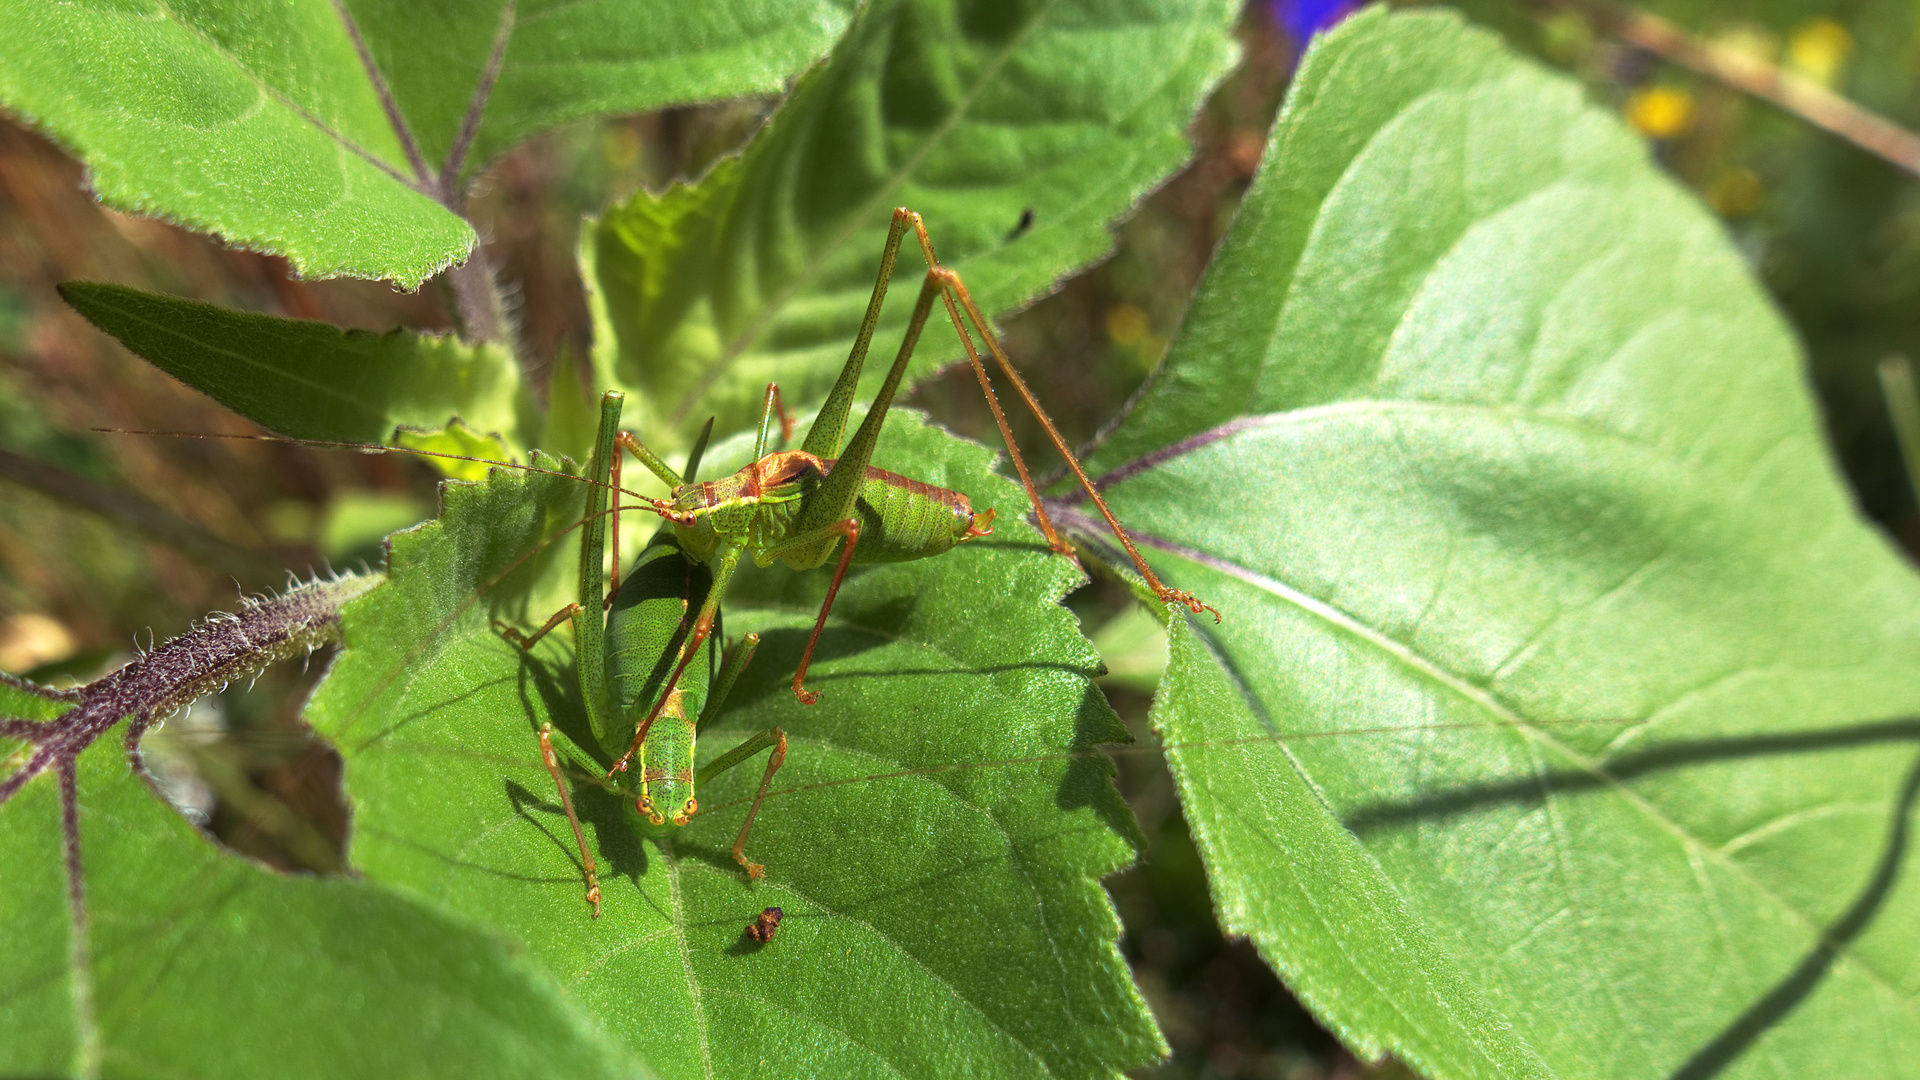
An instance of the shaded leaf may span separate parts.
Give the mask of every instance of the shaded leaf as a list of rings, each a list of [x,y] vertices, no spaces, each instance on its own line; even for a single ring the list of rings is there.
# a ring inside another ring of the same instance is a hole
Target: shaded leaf
[[[68,303],[136,354],[265,428],[291,437],[382,444],[400,427],[439,428],[457,416],[478,432],[505,434],[514,446],[527,446],[528,403],[511,357],[501,347],[396,330],[385,334],[339,329],[328,324],[253,314],[107,284],[69,281],[59,289]]]
[[[1115,504],[1160,550],[1163,571],[1219,606],[1227,620],[1176,627],[1172,673],[1156,712],[1227,930],[1247,934],[1305,1002],[1359,1049],[1391,1051],[1435,1078],[1538,1071],[1622,1077],[1826,1072],[1838,1047],[1868,1072],[1904,1072],[1919,1034],[1920,886],[1904,868],[1920,726],[1920,587],[1886,542],[1857,518],[1828,461],[1791,338],[1712,219],[1648,163],[1644,149],[1570,84],[1519,61],[1451,15],[1373,12],[1336,30],[1302,66],[1262,172],[1158,384],[1112,443],[1107,461],[1151,451],[1112,475]],[[1311,739],[1313,731],[1387,728],[1374,739]],[[1278,736],[1271,749],[1216,746],[1215,739]],[[1195,513],[1227,491],[1236,514]]]
[[[845,22],[845,12],[824,0],[780,4],[743,0],[684,5],[655,0],[599,0],[447,5],[416,0],[309,1],[266,6],[222,0],[204,4],[47,4],[18,0],[0,6],[0,104],[65,144],[88,165],[93,189],[109,204],[218,234],[231,244],[285,255],[304,277],[390,278],[408,289],[467,255],[475,235],[455,212],[464,179],[475,166],[536,130],[576,118],[770,90],[821,53]],[[497,42],[504,46],[498,71],[489,69]]]
[[[602,383],[630,388],[657,416],[636,426],[652,438],[666,426],[682,437],[715,412],[722,431],[740,429],[756,416],[764,385],[778,379],[790,403],[815,403],[835,378],[866,306],[892,209],[903,204],[924,213],[941,260],[964,274],[988,314],[1007,313],[1052,289],[1058,278],[1110,251],[1109,224],[1188,158],[1187,127],[1201,100],[1233,61],[1230,29],[1239,7],[1222,1],[1138,3],[1094,0],[1041,4],[977,5],[938,0],[878,0],[867,5],[827,62],[807,74],[737,161],[724,161],[697,185],[636,198],[609,211],[582,241],[600,324],[613,330],[596,344]],[[950,328],[930,328],[914,370],[921,373],[960,355]],[[910,240],[896,268],[902,290],[915,289],[925,267]],[[912,304],[896,301],[877,348],[888,351]],[[1009,238],[1028,211],[1032,229]]]
[[[1070,753],[1125,734],[1090,682],[1098,661],[1057,599],[1079,576],[1011,517],[1022,493],[988,471],[989,452],[896,416],[881,440],[890,463],[932,483],[954,485],[1003,512],[997,533],[932,561],[858,569],[843,588],[808,681],[824,698],[810,709],[794,702],[790,676],[825,586],[826,573],[747,572],[728,598],[725,632],[766,636],[756,659],[699,749],[705,761],[770,725],[783,726],[792,747],[746,848],[768,876],[752,886],[728,852],[765,759],[759,756],[700,790],[701,816],[666,841],[641,841],[620,802],[580,778],[573,785],[606,890],[604,917],[589,922],[573,840],[538,752],[536,728],[550,717],[580,763],[595,755],[563,631],[524,657],[488,620],[536,626],[568,593],[574,557],[555,546],[515,563],[581,512],[582,491],[564,478],[496,473],[485,485],[447,484],[443,518],[392,540],[392,583],[346,611],[347,648],[310,713],[343,754],[357,823],[351,859],[369,878],[401,886],[518,937],[645,1061],[662,1075],[933,1076],[964,1062],[984,1075],[1105,1076],[1154,1058],[1161,1045],[1115,946],[1119,923],[1097,879],[1132,860],[1136,830],[1102,759]],[[768,905],[786,913],[776,940],[758,947],[743,930]],[[1038,760],[991,770],[937,767],[1010,758]]]
[[[0,1073],[35,1076],[134,1075],[341,1077],[408,1075],[628,1077],[639,1073],[541,970],[491,936],[362,881],[284,877],[214,848],[129,771],[117,730],[80,756],[79,783],[88,932],[77,964],[65,876],[57,780],[44,773],[0,809],[0,918],[8,928],[8,947],[0,952]],[[0,683],[0,714],[33,710],[30,697]]]

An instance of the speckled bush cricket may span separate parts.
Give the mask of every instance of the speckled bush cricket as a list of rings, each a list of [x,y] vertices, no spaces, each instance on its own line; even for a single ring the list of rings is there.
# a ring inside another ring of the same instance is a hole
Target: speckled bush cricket
[[[634,810],[633,819],[643,833],[658,835],[686,826],[698,811],[697,786],[770,747],[772,751],[755,800],[732,847],[733,855],[752,877],[762,876],[762,867],[745,857],[744,847],[763,796],[786,754],[786,735],[776,726],[760,732],[694,773],[696,732],[716,715],[758,643],[758,635],[748,633],[714,668],[712,639],[707,634],[690,643],[685,612],[704,607],[715,585],[709,568],[686,554],[670,526],[660,528],[608,600],[604,577],[609,511],[623,394],[615,391],[603,395],[600,425],[586,475],[590,482],[579,566],[579,597],[530,636],[508,627],[502,634],[526,650],[562,621],[573,622],[577,673],[591,731],[608,754],[639,755],[638,769],[611,774],[615,789]],[[539,734],[542,759],[553,778],[579,848],[589,901],[597,918],[602,903],[595,864],[572,801],[547,724]],[[683,681],[678,676],[695,657],[704,660],[707,677]],[[690,455],[686,474],[694,476],[707,441],[704,433]],[[684,647],[688,657],[673,667],[674,683],[664,683],[666,664],[680,658]],[[630,734],[643,714],[650,721],[642,732]],[[617,530],[613,545],[618,564]]]
[[[993,509],[975,515],[965,496],[872,467],[879,431],[937,296],[944,305],[1003,434],[1050,548],[1071,559],[1074,549],[1053,526],[1009,431],[968,326],[969,320],[1109,522],[1155,596],[1200,611],[1213,610],[1190,595],[1164,586],[1147,565],[1006,358],[1005,352],[957,274],[939,264],[919,214],[896,210],[870,300],[847,362],[800,450],[769,450],[778,392],[770,386],[753,462],[732,476],[703,484],[685,481],[633,436],[617,431],[619,399],[610,396],[587,478],[591,482],[578,597],[530,635],[507,634],[527,647],[563,621],[573,621],[580,681],[593,735],[611,753],[611,742],[630,732],[630,740],[607,777],[633,799],[644,829],[670,830],[687,822],[698,807],[691,790],[697,781],[772,745],[768,777],[781,760],[784,737],[774,728],[762,733],[697,776],[691,775],[691,741],[700,716],[711,716],[746,660],[744,651],[715,670],[710,642],[721,599],[742,555],[751,551],[757,564],[820,567],[840,547],[837,566],[792,681],[795,695],[808,704],[817,696],[804,688],[805,674],[849,565],[926,558],[990,531]],[[618,551],[618,501],[609,509],[609,490],[618,491],[618,447],[626,449],[674,489],[672,498],[641,504],[671,523],[642,558],[649,580],[661,569],[660,595],[646,598],[681,606],[672,617],[619,625],[603,616],[606,532]],[[911,228],[928,267],[900,349],[862,425],[842,450],[847,421],[901,243]],[[595,874],[551,738],[542,731],[542,753],[573,823],[592,900]],[[631,650],[653,658],[671,652],[670,675],[647,682],[648,665],[609,670],[608,657]],[[711,678],[700,685],[682,685],[683,675],[705,655]],[[751,875],[760,870],[743,854],[752,810],[733,851]],[[638,777],[621,778],[636,755],[642,759]],[[713,580],[695,589],[696,565]],[[688,626],[678,612],[699,611]],[[650,742],[663,718],[672,721]],[[636,724],[629,710],[647,710]]]
[[[1159,599],[1219,614],[1189,593],[1165,586],[1146,562],[1018,374],[958,274],[939,264],[920,214],[902,207],[895,211],[873,291],[850,355],[799,451],[767,450],[778,403],[777,388],[769,386],[753,461],[730,477],[703,484],[680,477],[636,438],[622,432],[619,443],[673,490],[671,498],[647,503],[674,529],[686,551],[714,566],[714,579],[660,700],[636,728],[631,746],[612,769],[623,771],[645,742],[686,667],[693,662],[713,628],[720,601],[744,553],[762,567],[779,561],[798,571],[820,567],[840,547],[839,560],[792,683],[797,699],[811,705],[818,696],[804,688],[806,672],[842,581],[851,564],[904,561],[933,556],[990,531],[994,510],[975,514],[965,496],[871,466],[882,424],[937,297],[944,304],[996,420],[1044,535],[1055,552],[1072,559],[1075,551],[1053,526],[1005,419],[969,330],[969,321],[1115,533],[1145,581]],[[902,241],[911,229],[929,267],[896,357],[860,428],[842,449],[844,430]],[[548,627],[572,615],[569,608],[556,615]]]

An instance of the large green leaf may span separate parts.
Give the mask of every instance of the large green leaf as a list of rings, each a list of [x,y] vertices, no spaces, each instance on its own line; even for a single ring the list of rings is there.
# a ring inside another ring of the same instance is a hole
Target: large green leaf
[[[645,112],[677,104],[781,91],[789,78],[817,58],[846,27],[851,4],[842,0],[723,0],[693,4],[656,0],[520,0],[514,3],[450,4],[428,0],[349,0],[348,5],[427,160],[439,166],[452,155],[496,41],[504,45],[497,81],[481,115],[464,168],[477,168],[528,135],[563,122],[596,115]]]
[[[383,334],[341,330],[327,324],[246,313],[109,284],[73,282],[61,286],[61,295],[88,319],[149,362],[266,428],[292,437],[378,444],[391,439],[397,427],[439,428],[456,416],[478,431],[506,434],[515,446],[529,445],[526,428],[534,423],[512,359],[500,347],[396,331]]]
[[[79,758],[80,835],[86,902],[85,936],[77,950],[63,855],[59,785],[51,772],[34,779],[0,811],[0,924],[8,929],[0,963],[0,1072],[10,1076],[366,1077],[423,1075],[621,1077],[637,1075],[633,1064],[540,969],[496,937],[364,881],[283,877],[211,846],[130,771],[116,728]],[[48,703],[0,682],[0,715],[48,718]]]
[[[603,383],[631,388],[657,415],[641,431],[685,435],[714,412],[726,431],[746,425],[768,380],[779,380],[790,402],[817,402],[837,375],[872,287],[891,210],[901,204],[925,213],[940,259],[963,273],[987,314],[1003,314],[1051,290],[1058,278],[1110,250],[1108,227],[1191,153],[1184,134],[1200,101],[1233,60],[1229,31],[1239,5],[1222,0],[1062,0],[1013,4],[972,4],[943,0],[873,0],[825,64],[809,73],[737,160],[723,162],[697,185],[636,198],[608,212],[582,243],[603,329],[597,348]],[[916,373],[959,355],[952,331],[938,326],[927,334]],[[924,267],[910,238],[897,270],[902,289],[915,288]],[[896,332],[911,305],[902,301],[883,324]]]
[[[1357,1048],[1395,1052],[1435,1078],[1550,1070],[1578,1076],[1820,1075],[1842,1054],[1852,1070],[1906,1076],[1920,1037],[1920,882],[1905,868],[1920,720],[1920,586],[1884,541],[1858,519],[1826,456],[1793,341],[1712,219],[1652,166],[1642,146],[1571,84],[1517,60],[1454,15],[1372,13],[1351,20],[1307,58],[1276,129],[1277,139],[1158,383],[1108,449],[1112,495],[1175,581],[1220,606],[1226,621],[1176,627],[1170,676],[1155,710],[1226,929],[1247,934],[1299,995]],[[1354,726],[1387,729],[1370,740],[1304,737]]]
[[[589,921],[573,839],[539,755],[536,732],[545,720],[590,746],[564,632],[525,657],[489,621],[535,626],[567,596],[574,556],[561,545],[539,546],[581,513],[583,491],[566,477],[498,473],[483,484],[448,484],[442,519],[392,538],[390,584],[346,612],[347,648],[309,713],[342,752],[354,813],[353,864],[371,879],[404,887],[517,937],[652,1068],[663,1075],[918,1076],[968,1071],[991,1076],[1105,1076],[1152,1059],[1161,1045],[1115,946],[1119,923],[1098,881],[1133,858],[1134,827],[1103,760],[1070,753],[1125,734],[1091,682],[1099,661],[1057,600],[1080,576],[1018,522],[1021,490],[989,472],[990,453],[896,415],[881,438],[887,465],[1001,509],[999,531],[932,561],[857,569],[841,592],[808,680],[822,702],[800,707],[788,685],[828,575],[747,571],[728,596],[725,631],[765,635],[759,654],[699,751],[708,760],[769,725],[783,726],[792,746],[747,847],[768,876],[752,886],[728,852],[765,759],[754,759],[701,790],[702,816],[667,841],[641,841],[618,801],[584,781],[573,785],[606,892],[603,918]],[[776,940],[757,948],[743,930],[768,905],[786,913]],[[1012,758],[1026,764],[903,775],[917,769]]]
[[[304,276],[390,278],[409,288],[466,256],[474,233],[455,213],[462,181],[472,168],[536,129],[593,114],[639,111],[694,100],[770,91],[820,53],[844,24],[845,14],[828,0],[726,0],[690,5],[664,0],[559,0],[451,5],[424,0],[309,0],[269,6],[225,0],[188,4],[154,2],[47,4],[32,0],[0,2],[0,104],[63,142],[87,163],[93,188],[110,204],[219,234],[231,243],[285,255]]]

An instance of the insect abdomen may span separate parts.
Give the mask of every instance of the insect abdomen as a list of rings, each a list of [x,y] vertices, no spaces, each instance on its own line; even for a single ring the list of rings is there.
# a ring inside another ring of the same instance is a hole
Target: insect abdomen
[[[976,518],[966,495],[870,466],[855,506],[863,529],[853,559],[854,563],[881,563],[916,559],[941,554],[969,537]]]
[[[636,780],[630,793],[634,799],[630,804],[642,832],[650,834],[665,833],[686,825],[698,811],[695,789],[694,762],[695,726],[692,720],[663,713],[650,730],[631,771]]]
[[[606,617],[605,672],[609,702],[620,723],[606,742],[611,753],[625,751],[635,725],[650,712],[673,669],[690,628],[689,612],[698,610],[712,584],[711,570],[686,558],[670,528],[662,528],[638,558],[622,584]],[[677,689],[678,699],[668,703],[661,720],[672,714],[688,720],[698,716],[708,685],[712,643],[704,642]]]

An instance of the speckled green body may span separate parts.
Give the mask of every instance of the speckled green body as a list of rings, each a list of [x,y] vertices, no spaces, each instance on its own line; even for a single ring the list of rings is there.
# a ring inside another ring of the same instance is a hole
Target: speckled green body
[[[684,485],[674,491],[674,510],[695,515],[693,523],[674,526],[680,541],[694,558],[711,562],[731,538],[741,540],[759,566],[780,562],[799,571],[821,566],[831,554],[840,534],[830,533],[810,543],[791,544],[809,499],[821,487],[837,463],[794,451],[762,458],[732,476],[710,482]],[[862,527],[852,561],[855,565],[909,561],[940,555],[970,537],[976,518],[966,495],[867,465],[851,511]],[[767,462],[779,458],[777,470],[769,470]],[[765,482],[769,471],[778,479]]]
[[[610,754],[624,752],[632,733],[653,706],[668,679],[690,629],[689,613],[702,605],[713,581],[709,568],[688,558],[670,528],[660,529],[624,579],[606,618],[605,670],[611,730],[597,734]],[[697,813],[694,778],[695,723],[705,703],[713,673],[712,638],[702,643],[687,671],[650,730],[631,769],[616,776],[616,784],[633,796],[626,802],[640,830],[650,834],[671,832]]]

